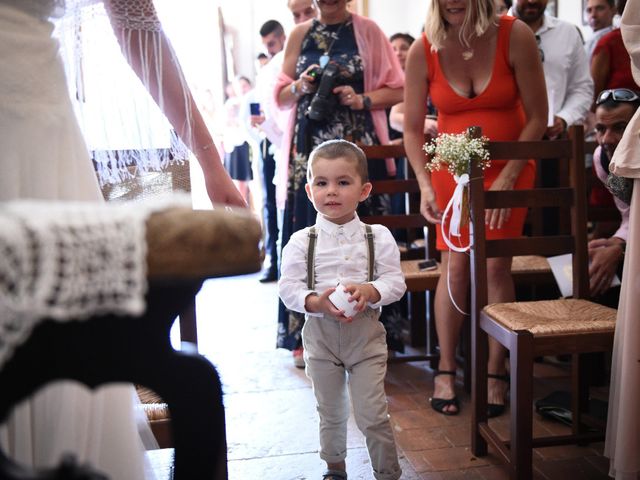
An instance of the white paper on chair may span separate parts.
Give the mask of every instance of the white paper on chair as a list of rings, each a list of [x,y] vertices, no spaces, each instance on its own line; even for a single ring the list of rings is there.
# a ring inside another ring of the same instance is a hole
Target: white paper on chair
[[[572,267],[572,254],[566,254],[550,257],[548,257],[549,264],[562,296],[564,297],[568,297],[572,296],[573,292]],[[610,288],[620,285],[620,278],[616,275],[612,280]]]

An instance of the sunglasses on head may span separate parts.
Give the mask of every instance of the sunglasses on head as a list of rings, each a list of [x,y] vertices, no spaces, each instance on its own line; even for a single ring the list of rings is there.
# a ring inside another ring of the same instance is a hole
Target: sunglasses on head
[[[610,99],[616,102],[638,102],[640,98],[637,93],[632,90],[624,88],[619,88],[615,89],[611,89],[603,90],[598,96],[596,101],[596,105],[600,105]]]

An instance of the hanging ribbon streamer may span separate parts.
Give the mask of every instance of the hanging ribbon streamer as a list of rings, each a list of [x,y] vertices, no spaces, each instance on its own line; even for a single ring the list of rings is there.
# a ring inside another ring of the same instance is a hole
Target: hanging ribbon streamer
[[[461,225],[464,203],[463,201],[465,189],[469,183],[469,177],[467,173],[460,176],[453,175],[457,184],[453,194],[446,207],[442,217],[441,229],[443,238],[450,250],[461,253],[467,252],[470,248],[470,243],[465,246],[455,246],[451,240],[450,236],[460,237],[460,225]],[[461,308],[460,308],[454,299],[451,289],[449,272],[450,262],[447,262],[447,285],[449,297],[455,309],[462,315],[470,315]],[[446,231],[445,220],[448,216],[451,210],[451,219],[449,223],[449,232]]]
[[[459,176],[453,175],[457,185],[453,194],[446,207],[442,217],[441,229],[444,241],[450,249],[456,252],[463,253],[469,250],[470,244],[463,246],[458,246],[454,245],[450,238],[451,236],[460,237],[460,228],[462,217],[463,199],[465,189],[469,183],[469,177],[466,173]],[[451,219],[449,223],[449,232],[446,231],[445,220],[448,216],[451,211]]]

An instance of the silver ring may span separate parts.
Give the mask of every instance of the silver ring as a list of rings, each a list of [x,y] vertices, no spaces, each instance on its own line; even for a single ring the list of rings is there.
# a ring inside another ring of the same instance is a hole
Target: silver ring
[[[348,94],[347,97],[347,99],[351,99],[352,95],[351,97],[351,94]]]

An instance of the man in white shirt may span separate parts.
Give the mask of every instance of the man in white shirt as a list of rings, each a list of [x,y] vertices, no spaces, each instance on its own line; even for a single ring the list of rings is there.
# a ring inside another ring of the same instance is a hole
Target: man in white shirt
[[[260,169],[263,194],[263,220],[265,232],[265,250],[268,261],[260,279],[261,283],[277,281],[278,269],[278,250],[277,243],[279,234],[277,209],[275,197],[275,187],[273,183],[276,165],[276,152],[282,140],[282,132],[276,119],[279,114],[273,106],[272,93],[279,67],[278,62],[274,62],[274,58],[284,49],[286,38],[282,25],[277,20],[269,20],[263,24],[260,30],[262,41],[271,59],[266,65],[262,67],[257,76],[255,93],[259,106],[259,112],[251,112],[251,125],[257,127],[265,135],[260,144],[261,156],[261,164]]]
[[[613,19],[617,12],[615,2],[615,0],[588,0],[585,11],[588,18],[589,25],[592,29],[593,33],[589,39],[585,42],[585,52],[590,63],[594,49],[600,38],[613,29]]]
[[[549,121],[546,136],[552,139],[564,133],[568,125],[582,124],[593,101],[593,83],[580,32],[576,26],[544,13],[549,0],[517,0],[512,10],[514,15],[528,24],[535,34],[543,64],[549,104]]]

